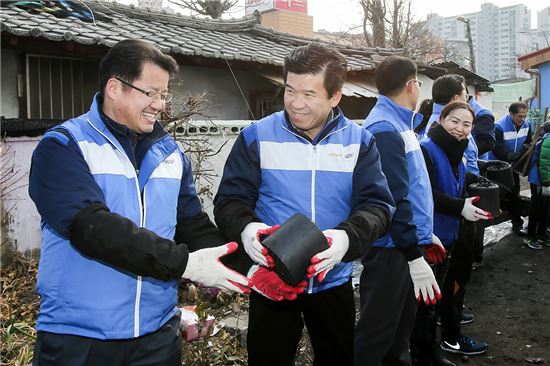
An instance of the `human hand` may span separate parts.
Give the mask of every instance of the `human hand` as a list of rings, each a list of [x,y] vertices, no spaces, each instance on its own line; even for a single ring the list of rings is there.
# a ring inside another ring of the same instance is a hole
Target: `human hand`
[[[190,253],[189,254],[187,265],[182,277],[202,284],[206,286],[222,288],[240,293],[250,293],[251,284],[248,278],[228,268],[220,262],[220,258],[237,250],[238,246],[237,242],[230,242],[221,246],[203,249]]]
[[[432,236],[432,244],[421,246],[424,250],[425,255],[430,263],[434,264],[438,264],[442,263],[445,259],[447,254],[445,249],[439,238],[434,234]]]
[[[491,213],[483,210],[475,206],[473,203],[479,201],[480,197],[475,195],[474,197],[470,197],[465,199],[464,205],[461,214],[465,219],[469,221],[473,221],[493,219],[493,217]]]
[[[260,240],[262,235],[269,235],[279,227],[278,225],[271,227],[263,223],[251,222],[244,229],[241,234],[241,238],[245,251],[254,262],[267,267],[274,267],[274,261],[270,255],[268,249],[261,245]]]
[[[289,300],[295,300],[298,294],[303,293],[307,285],[307,281],[301,281],[297,286],[292,286],[286,283],[271,269],[262,266],[254,265],[248,273],[248,277],[250,280],[252,289],[264,296],[274,301]]]
[[[307,270],[308,276],[306,277],[311,278],[318,274],[318,281],[322,282],[326,276],[326,275],[336,264],[340,263],[345,254],[346,254],[349,247],[349,238],[347,234],[344,230],[338,230],[332,229],[323,231],[323,234],[327,237],[327,241],[329,245],[329,248],[317,254],[311,258],[311,264]]]
[[[423,300],[427,305],[436,303],[441,297],[441,292],[438,285],[432,270],[422,256],[412,261],[408,262],[410,275],[413,283],[415,296],[418,301]]]
[[[550,186],[542,186],[541,195],[545,197],[550,197]]]

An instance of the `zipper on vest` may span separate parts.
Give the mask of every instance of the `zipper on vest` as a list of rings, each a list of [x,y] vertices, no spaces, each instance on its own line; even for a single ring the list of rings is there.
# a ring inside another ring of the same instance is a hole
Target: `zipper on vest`
[[[347,128],[347,126],[340,128],[329,133],[320,140],[315,145],[303,137],[290,130],[283,125],[282,128],[291,134],[299,138],[304,141],[308,144],[312,146],[312,152],[310,156],[312,177],[311,180],[311,219],[314,224],[316,221],[316,216],[315,212],[316,208],[315,203],[315,191],[316,169],[317,162],[318,160],[317,147],[319,144],[330,136]],[[308,293],[311,294],[313,290],[314,278],[311,278],[308,282]]]
[[[132,163],[124,151],[121,151],[113,141],[101,131],[87,118],[88,123],[101,135],[114,146],[115,149],[122,153],[122,154],[130,165],[132,166],[132,171],[135,173],[134,180],[135,183],[140,215],[140,227],[144,227],[145,223],[145,213],[144,196],[143,197],[143,203],[139,184],[138,176],[139,170],[135,169]],[[138,337],[139,333],[140,323],[139,325],[140,318],[139,313],[140,301],[142,285],[142,276],[138,275],[137,274],[136,293],[134,308],[134,337]],[[145,196],[145,186],[144,188],[144,194]]]

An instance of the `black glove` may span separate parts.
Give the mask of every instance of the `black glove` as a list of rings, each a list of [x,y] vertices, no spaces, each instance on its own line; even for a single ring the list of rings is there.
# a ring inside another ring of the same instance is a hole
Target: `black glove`
[[[520,152],[511,152],[507,154],[507,161],[512,162],[518,160],[520,158],[521,154]]]

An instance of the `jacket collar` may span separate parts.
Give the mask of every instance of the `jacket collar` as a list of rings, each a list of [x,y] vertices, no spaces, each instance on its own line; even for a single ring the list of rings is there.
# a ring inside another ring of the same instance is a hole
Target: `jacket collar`
[[[422,121],[423,117],[422,115],[401,106],[396,103],[390,98],[383,95],[380,95],[376,104],[389,110],[398,117],[399,122],[408,128],[412,130],[418,126]]]
[[[334,130],[344,127],[345,123],[345,118],[341,110],[338,106],[333,109],[332,118],[328,121],[318,135],[313,140],[308,136],[294,126],[291,121],[285,109],[284,113],[284,127],[297,134],[309,141],[315,145],[316,144]]]

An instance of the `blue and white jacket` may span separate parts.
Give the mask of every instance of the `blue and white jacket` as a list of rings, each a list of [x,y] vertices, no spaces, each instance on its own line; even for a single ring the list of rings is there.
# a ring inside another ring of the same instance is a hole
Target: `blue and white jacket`
[[[46,133],[34,153],[29,192],[42,218],[42,243],[37,288],[41,301],[36,330],[62,334],[69,334],[100,339],[126,339],[141,336],[156,331],[176,314],[177,288],[176,280],[162,281],[155,278],[138,276],[81,254],[69,240],[69,228],[74,216],[82,209],[94,203],[104,204],[109,210],[130,220],[138,227],[146,228],[163,238],[174,239],[177,221],[185,215],[193,216],[201,212],[201,207],[193,185],[190,162],[172,138],[163,131],[159,138],[153,141],[143,157],[138,172],[124,149],[105,124],[100,115],[96,96],[89,112],[67,121]]]
[[[232,235],[237,235],[246,223],[255,220],[269,225],[282,224],[295,213],[301,213],[308,217],[322,230],[337,228],[347,222],[355,214],[368,211],[372,207],[382,210],[387,217],[386,229],[376,235],[386,233],[393,208],[393,201],[380,166],[379,155],[372,135],[343,116],[342,112],[336,107],[333,117],[313,141],[308,140],[292,127],[283,111],[271,115],[244,129],[237,140],[226,162],[224,173],[215,201],[215,218],[219,228],[230,240]],[[352,272],[352,261],[364,254],[362,248],[371,243],[353,241],[350,236],[350,247],[343,261],[330,270],[323,283],[318,283],[316,277],[309,282],[308,293],[315,293],[340,285],[348,281]],[[220,208],[232,201],[238,201],[244,210],[252,210],[256,217],[242,223]],[[354,231],[370,230],[360,225],[351,225]]]
[[[520,152],[529,135],[530,129],[530,122],[527,118],[517,131],[509,113],[495,123],[496,134],[497,138],[496,145],[497,143],[496,149],[504,153]],[[503,156],[497,157],[494,152],[489,152],[489,158],[493,160],[505,160]]]
[[[400,106],[386,96],[379,96],[378,101],[366,119],[363,125],[365,129],[373,134],[379,148],[383,170],[386,177],[396,205],[396,211],[393,218],[390,233],[379,239],[374,245],[381,247],[396,247],[409,252],[405,255],[409,261],[422,255],[417,245],[432,244],[433,218],[433,206],[431,186],[426,167],[419,143],[413,130],[422,121],[422,116]]]

